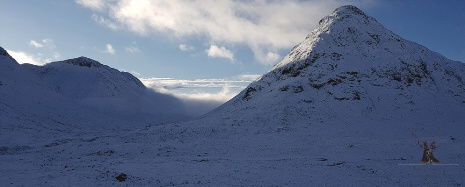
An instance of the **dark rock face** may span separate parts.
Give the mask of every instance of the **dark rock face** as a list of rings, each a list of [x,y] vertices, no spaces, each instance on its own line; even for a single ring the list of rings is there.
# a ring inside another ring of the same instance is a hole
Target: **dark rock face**
[[[77,58],[71,59],[64,61],[64,62],[75,65],[87,67],[103,67],[103,65],[97,61],[94,60],[86,57],[79,57]]]
[[[1,47],[0,48],[0,56],[9,56],[9,55],[6,50]]]

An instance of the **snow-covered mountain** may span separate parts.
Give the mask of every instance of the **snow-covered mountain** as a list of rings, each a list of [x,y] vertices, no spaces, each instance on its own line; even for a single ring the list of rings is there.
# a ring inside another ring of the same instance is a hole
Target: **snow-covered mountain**
[[[181,102],[176,97],[158,93],[146,88],[137,78],[126,72],[122,72],[85,57],[81,57],[58,62],[54,62],[41,66],[37,66],[29,64],[19,64],[1,47],[0,76],[1,85],[0,89],[2,109],[2,118],[18,119],[13,121],[38,121],[42,123],[51,123],[68,124],[85,128],[101,127],[106,128],[131,128],[142,127],[152,123],[170,122],[188,119]]]
[[[153,123],[178,121],[183,119],[187,119],[181,101],[172,96],[154,92],[154,91],[146,88],[141,81],[129,73],[116,70],[91,59],[84,57],[80,57],[63,61],[50,63],[43,66],[38,66],[28,65],[27,67],[38,76],[41,81],[47,84],[50,89],[66,97],[77,101],[79,104],[109,115],[115,114],[116,116],[135,121],[143,119],[147,122]]]
[[[250,85],[237,96],[214,112],[218,114],[243,116],[243,112],[249,113],[251,117],[269,115],[274,116],[270,121],[276,122],[290,114],[295,116],[308,117],[314,121],[330,118],[352,119],[361,117],[376,118],[402,118],[415,120],[421,116],[429,120],[441,119],[441,115],[452,115],[447,118],[463,118],[461,111],[465,111],[465,64],[453,61],[416,43],[404,39],[389,30],[354,6],[344,6],[319,21],[319,25],[303,42],[293,48],[287,56],[267,73]]]
[[[0,144],[1,172],[0,180],[11,185],[25,185],[40,184],[56,186],[70,185],[77,186],[99,185],[170,186],[342,186],[422,186],[460,186],[464,184],[464,171],[465,93],[465,64],[448,59],[416,43],[404,39],[385,28],[373,18],[353,6],[343,6],[321,20],[319,26],[301,43],[295,47],[282,61],[228,102],[200,118],[189,122],[156,125],[129,131],[116,131],[73,133],[62,132],[62,136],[53,136],[40,142],[20,142]],[[77,70],[67,71],[74,64],[84,64],[80,68],[96,68],[86,59],[76,59],[69,63],[53,63],[36,71],[36,67],[20,68],[13,62],[2,63],[12,72],[16,71],[20,75],[8,74],[13,78],[1,80],[0,94],[4,85],[22,81],[30,87],[52,90],[58,100],[74,97],[79,106],[88,107],[84,98],[104,97],[118,97],[127,91],[115,89],[110,85],[100,92],[82,93],[60,82],[60,74],[71,74]],[[408,130],[414,130],[417,136],[430,142],[436,140],[439,144],[434,156],[445,163],[441,165],[421,164],[423,150]],[[96,84],[112,85],[99,78]],[[22,80],[22,74],[35,78]],[[130,83],[131,78],[120,78]],[[49,127],[44,133],[58,127]],[[2,138],[10,133],[3,131]],[[138,84],[129,84],[135,89]]]
[[[400,37],[354,6],[342,6],[321,20],[316,28],[280,62],[235,97],[197,121],[187,122],[185,129],[176,132],[199,131],[191,126],[202,126],[210,141],[225,140],[220,143],[204,143],[206,147],[214,147],[220,155],[218,159],[248,158],[235,170],[248,170],[249,164],[257,178],[231,174],[238,179],[260,181],[252,184],[286,185],[297,186],[315,183],[319,186],[344,184],[352,186],[373,185],[463,185],[463,157],[465,153],[461,148],[465,142],[462,138],[465,131],[465,64],[451,60],[416,43]],[[417,132],[422,140],[437,141],[440,145],[435,154],[438,158],[448,164],[428,169],[426,165],[414,166],[409,164],[419,164],[423,150],[408,130]],[[220,147],[228,147],[234,150],[227,150]]]
[[[416,43],[400,37],[354,6],[342,6],[321,20],[319,26],[312,31],[303,42],[293,48],[287,56],[267,73],[252,83],[234,98],[198,120],[182,123],[179,128],[165,127],[153,128],[171,135],[162,135],[164,142],[182,141],[196,149],[182,149],[176,152],[207,152],[200,158],[213,170],[206,176],[219,175],[221,179],[214,179],[204,176],[198,177],[176,169],[194,180],[212,181],[215,185],[227,181],[237,185],[304,186],[310,185],[323,186],[338,186],[342,184],[349,186],[384,185],[388,186],[405,185],[462,185],[464,171],[462,158],[465,154],[461,148],[465,142],[462,138],[465,131],[465,64],[451,60]],[[450,165],[435,166],[419,165],[424,150],[417,144],[417,139],[410,134],[409,130],[414,131],[424,140],[441,142],[435,153],[436,158]],[[186,147],[182,145],[168,144],[174,147]]]

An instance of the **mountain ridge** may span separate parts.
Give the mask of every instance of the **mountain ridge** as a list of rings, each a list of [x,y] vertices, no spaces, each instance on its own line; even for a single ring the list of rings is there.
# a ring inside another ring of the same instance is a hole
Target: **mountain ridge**
[[[121,72],[118,70],[102,64],[95,60],[85,57],[79,57],[71,59],[49,63],[42,66],[27,65],[23,65],[33,72],[45,82],[50,83],[49,87],[56,87],[53,89],[61,93],[64,89],[66,95],[74,97],[81,97],[87,95],[101,97],[111,97],[123,94],[132,94],[141,95],[147,89],[142,82],[131,74],[126,72]]]
[[[5,106],[1,113],[5,113],[4,118],[13,118],[17,115],[10,111],[19,111],[18,114],[22,114],[24,119],[46,118],[49,124],[57,123],[72,124],[81,128],[131,128],[128,124],[140,126],[152,123],[170,122],[189,119],[190,117],[186,115],[181,101],[172,96],[158,93],[145,87],[141,81],[129,73],[123,72],[86,57],[80,57],[61,61],[53,62],[40,66],[29,64],[20,64],[8,54],[6,50],[1,47],[0,72],[0,81],[2,85],[0,92],[0,104]],[[20,120],[14,123],[21,123]]]
[[[101,67],[104,65],[99,62],[90,58],[82,56],[80,57],[79,57],[62,61],[60,62],[67,63],[80,66],[91,67]]]

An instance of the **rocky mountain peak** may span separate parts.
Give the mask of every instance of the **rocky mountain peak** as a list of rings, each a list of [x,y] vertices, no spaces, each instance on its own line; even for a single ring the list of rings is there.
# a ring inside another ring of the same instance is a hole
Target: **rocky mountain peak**
[[[303,42],[294,47],[287,56],[267,73],[251,84],[237,96],[217,110],[239,111],[248,107],[262,106],[265,111],[274,110],[279,117],[284,107],[302,107],[301,111],[320,115],[322,110],[335,111],[342,115],[350,113],[366,114],[373,109],[399,111],[398,106],[404,106],[402,110],[413,111],[432,106],[427,101],[442,99],[444,103],[452,103],[459,105],[465,103],[465,91],[464,87],[465,73],[465,67],[464,63],[454,62],[414,42],[403,39],[354,6],[345,6],[337,9],[331,14],[325,17]]]
[[[0,56],[9,56],[9,55],[6,50],[1,47],[0,48]]]
[[[101,67],[105,66],[103,65],[97,61],[83,56],[80,57],[63,61],[64,63],[68,63],[74,65],[82,66],[87,67]]]
[[[313,63],[316,59],[325,58],[329,58],[334,61],[338,61],[348,56],[363,55],[359,58],[375,58],[378,54],[397,53],[404,53],[408,45],[406,41],[391,31],[387,29],[373,18],[367,15],[355,6],[348,5],[336,9],[334,12],[320,20],[319,24],[306,38],[303,42],[293,48],[289,54],[271,70],[283,69],[286,66],[293,66],[297,63],[302,65],[307,66],[309,61]],[[417,50],[416,48],[411,50]]]
[[[344,5],[346,6],[342,6],[336,9],[334,12],[336,14],[344,16],[356,15],[360,15],[365,16],[365,13],[361,10],[355,6],[351,5]]]
[[[333,13],[327,16],[320,20],[319,25],[322,26],[330,24],[345,24],[346,26],[362,24],[368,24],[372,22],[377,23],[376,19],[367,15],[361,10],[354,6],[350,5],[346,5],[338,8],[333,11]]]

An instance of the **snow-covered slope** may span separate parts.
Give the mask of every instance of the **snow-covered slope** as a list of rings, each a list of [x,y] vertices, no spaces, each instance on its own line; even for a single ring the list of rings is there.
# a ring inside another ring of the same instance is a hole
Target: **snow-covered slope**
[[[298,45],[275,67],[250,85],[233,99],[199,119],[187,122],[171,124],[160,124],[129,131],[113,131],[76,133],[61,137],[54,136],[41,142],[20,143],[16,145],[0,146],[1,173],[0,180],[11,185],[94,186],[125,185],[144,186],[459,186],[464,184],[464,160],[465,104],[463,83],[465,67],[462,63],[452,61],[415,43],[399,37],[354,6],[343,6],[321,20],[319,25],[302,43]],[[419,138],[440,142],[434,156],[445,163],[440,165],[421,165],[422,150],[408,130],[415,130]],[[54,81],[53,76],[41,77],[39,72],[31,75]],[[110,90],[100,94],[116,93]]]
[[[131,129],[157,123],[179,121],[188,119],[179,100],[171,96],[158,93],[146,88],[138,79],[126,72],[122,72],[85,57],[50,63],[43,66],[36,66],[28,64],[19,65],[3,48],[0,48],[0,108],[1,116],[0,121],[4,127],[8,126],[19,131],[26,129],[44,129],[68,131],[79,129],[126,128]],[[38,133],[29,132],[33,135]]]
[[[50,63],[43,66],[36,66],[28,64],[19,64],[0,46],[0,147],[15,147],[20,146],[29,147],[34,143],[73,137],[92,132],[96,132],[105,134],[107,129],[134,129],[157,123],[182,121],[190,118],[185,114],[182,102],[172,96],[157,93],[146,88],[139,80],[130,74],[116,70],[91,59],[83,57],[57,62]]]
[[[25,65],[26,67],[37,75],[42,83],[46,85],[49,89],[86,107],[97,112],[105,113],[105,115],[123,119],[127,122],[144,120],[147,123],[170,122],[187,119],[184,113],[182,103],[177,99],[172,96],[158,93],[146,88],[136,77],[126,72],[122,72],[85,57],[80,57],[63,61],[50,63],[43,66]]]
[[[219,115],[242,116],[246,113],[251,117],[267,115],[272,116],[271,122],[286,120],[286,115],[302,116],[309,117],[314,121],[330,118],[355,119],[362,117],[375,118],[402,118],[415,120],[422,115],[429,120],[448,118],[462,118],[465,105],[465,64],[453,61],[416,43],[404,39],[385,28],[373,18],[366,15],[356,7],[350,6],[343,6],[328,16],[320,20],[320,25],[301,43],[293,48],[289,54],[269,72],[250,85],[236,97],[213,112]],[[248,108],[253,110],[244,110]]]

